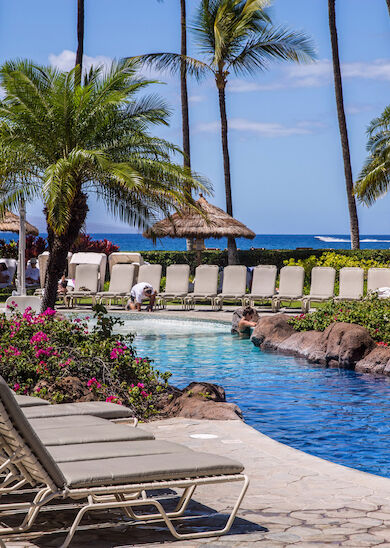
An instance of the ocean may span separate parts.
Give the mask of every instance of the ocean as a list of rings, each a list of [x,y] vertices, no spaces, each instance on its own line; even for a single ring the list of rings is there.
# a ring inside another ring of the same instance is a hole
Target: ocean
[[[262,248],[271,249],[286,249],[307,248],[320,249],[324,248],[329,249],[350,249],[350,239],[348,235],[285,235],[281,234],[271,235],[265,235],[259,234],[252,240],[241,238],[236,240],[238,249]],[[121,251],[177,250],[178,251],[186,249],[186,239],[175,239],[167,238],[157,241],[155,245],[149,240],[145,238],[140,234],[126,233],[114,233],[110,234],[96,233],[90,233],[94,239],[102,239],[106,238],[119,246]],[[390,249],[390,235],[362,235],[360,240],[362,249]],[[216,249],[226,249],[227,243],[226,239],[207,239],[205,242],[207,248]],[[8,242],[13,239],[18,239],[16,234],[3,232],[0,237]],[[42,232],[41,236],[45,237],[47,235]]]

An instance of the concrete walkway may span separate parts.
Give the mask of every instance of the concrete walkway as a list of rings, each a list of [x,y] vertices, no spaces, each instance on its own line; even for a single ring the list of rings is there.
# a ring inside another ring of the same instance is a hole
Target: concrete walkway
[[[154,547],[167,544],[188,548],[211,546],[215,548],[283,547],[317,548],[333,546],[352,547],[390,547],[390,480],[367,474],[324,461],[281,444],[263,435],[240,421],[199,421],[183,419],[170,419],[141,425],[160,438],[185,444],[196,450],[212,452],[231,457],[244,463],[251,482],[249,489],[230,534],[222,537],[193,541],[175,541],[163,526],[135,526],[119,528],[80,532],[76,536],[72,547],[82,547],[105,548],[109,547],[148,546]],[[233,503],[239,485],[198,488],[190,508],[192,515],[203,518],[190,521],[200,529],[207,516],[212,526],[220,526],[221,518],[216,511],[226,515]],[[62,537],[51,535],[38,540],[7,542],[6,547],[58,546]],[[64,516],[48,519],[47,515],[45,524],[60,528],[67,524]],[[183,519],[181,531],[189,531],[190,524]],[[212,439],[205,439],[206,435],[212,435]],[[99,518],[107,520],[108,516],[104,515]]]

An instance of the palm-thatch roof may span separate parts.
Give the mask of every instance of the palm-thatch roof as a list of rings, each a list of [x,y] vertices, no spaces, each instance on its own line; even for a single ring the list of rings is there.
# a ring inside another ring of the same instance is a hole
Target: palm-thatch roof
[[[203,211],[203,215],[193,208],[185,208],[162,220],[154,224],[149,230],[144,233],[144,236],[150,238],[160,238],[164,237],[179,238],[194,238],[199,239],[229,237],[228,236],[236,238],[242,237],[252,239],[255,237],[255,233],[249,229],[242,223],[232,217],[221,209],[211,204],[201,195],[197,203],[198,207]]]
[[[0,231],[5,232],[14,232],[19,233],[19,217],[13,213],[8,210],[5,215],[0,220]],[[25,226],[26,224],[26,233],[36,235],[40,234],[37,228],[26,221]]]

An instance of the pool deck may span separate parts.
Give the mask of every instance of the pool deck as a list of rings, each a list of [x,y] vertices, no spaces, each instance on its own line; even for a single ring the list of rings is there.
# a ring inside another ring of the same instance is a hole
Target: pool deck
[[[97,531],[85,531],[77,534],[71,546],[77,547],[92,546],[96,548],[143,546],[157,547],[164,543],[187,548],[196,548],[208,545],[216,548],[283,547],[317,548],[333,546],[352,547],[390,547],[390,480],[343,467],[306,454],[270,439],[240,421],[199,421],[178,418],[152,422],[141,426],[151,431],[159,438],[185,444],[193,449],[229,456],[242,462],[251,481],[249,489],[230,533],[226,536],[201,540],[175,541],[163,527],[130,526],[113,529],[104,528]],[[238,489],[238,483],[198,489],[190,506],[193,516],[208,516],[210,526],[221,526],[216,511],[225,514],[231,507]],[[64,535],[49,535],[36,540],[6,542],[7,548],[57,546]],[[66,524],[64,518],[57,515],[44,524],[61,528]],[[212,434],[217,437],[211,439],[192,438],[193,434]],[[189,530],[189,523],[182,519],[182,532]],[[206,521],[202,519],[196,523],[198,529]],[[102,515],[100,519],[107,520],[107,515]]]

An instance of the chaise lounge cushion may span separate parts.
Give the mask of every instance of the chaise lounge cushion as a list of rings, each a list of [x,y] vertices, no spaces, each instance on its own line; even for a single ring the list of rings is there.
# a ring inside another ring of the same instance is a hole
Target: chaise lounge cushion
[[[108,424],[113,424],[106,420],[98,417],[84,415],[84,416],[67,416],[43,418],[37,418],[27,419],[36,432],[43,430],[52,429],[81,427],[85,428],[93,426],[104,426]]]
[[[15,398],[19,406],[23,408],[31,407],[36,406],[45,406],[50,405],[48,401],[38,397],[29,396],[25,395],[16,395],[15,393]]]
[[[138,483],[159,480],[167,480],[202,477],[214,475],[228,475],[241,473],[244,467],[239,463],[228,458],[211,454],[190,451],[179,453],[125,457],[107,459],[58,463],[59,467],[66,478],[67,486],[71,488]]]
[[[139,428],[135,428],[131,426],[115,424],[107,422],[105,425],[86,426],[81,426],[39,429],[37,433],[43,444],[47,446],[76,444],[85,443],[125,441],[153,439],[153,435]]]
[[[108,443],[97,443],[69,445],[63,446],[51,446],[47,449],[56,462],[69,462],[112,458],[117,457],[126,457],[170,453],[180,453],[192,451],[188,448],[179,444],[158,440],[145,440],[143,441],[124,441]]]
[[[23,410],[27,418],[37,418],[78,415],[89,415],[109,419],[130,418],[134,417],[132,411],[127,407],[107,402],[94,401],[90,402],[86,402],[59,404],[44,406],[26,408]]]

